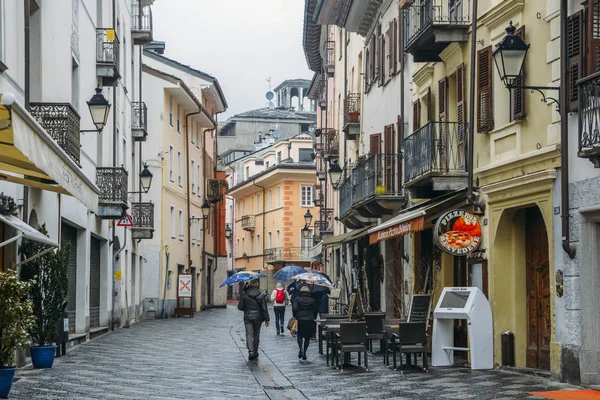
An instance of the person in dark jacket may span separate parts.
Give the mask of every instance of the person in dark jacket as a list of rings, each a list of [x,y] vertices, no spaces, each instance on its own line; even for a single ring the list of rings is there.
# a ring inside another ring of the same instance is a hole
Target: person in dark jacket
[[[295,299],[292,307],[293,315],[298,322],[297,342],[299,347],[299,352],[298,357],[306,361],[306,352],[309,346],[310,340],[315,334],[316,323],[315,322],[319,308],[318,304],[312,296],[308,286],[301,287],[299,295]]]
[[[246,341],[249,354],[249,361],[258,358],[259,339],[261,326],[264,320],[266,328],[268,327],[270,319],[267,307],[267,296],[258,287],[258,282],[254,280],[250,282],[243,292],[238,305],[238,309],[244,312],[244,320],[246,335]]]

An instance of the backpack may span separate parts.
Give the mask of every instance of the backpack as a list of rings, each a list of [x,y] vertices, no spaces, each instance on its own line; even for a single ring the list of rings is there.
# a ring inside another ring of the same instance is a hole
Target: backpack
[[[283,289],[276,289],[277,291],[275,299],[276,303],[284,303],[285,298],[285,294]]]

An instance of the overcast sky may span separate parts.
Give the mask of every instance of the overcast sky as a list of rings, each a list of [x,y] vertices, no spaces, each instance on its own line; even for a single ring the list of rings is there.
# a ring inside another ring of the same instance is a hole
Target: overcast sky
[[[265,95],[269,88],[267,78],[271,76],[273,89],[285,79],[300,78],[312,79],[312,75],[307,67],[302,46],[304,0],[156,0],[153,6],[154,40],[166,42],[166,56],[215,76],[222,87],[229,107],[225,113],[218,116],[220,121],[241,112],[266,106]]]

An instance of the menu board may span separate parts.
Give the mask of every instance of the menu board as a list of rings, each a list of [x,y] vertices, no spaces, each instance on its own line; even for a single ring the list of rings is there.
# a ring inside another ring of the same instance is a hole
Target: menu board
[[[428,322],[431,306],[431,294],[423,294],[421,295],[413,295],[412,300],[408,321],[409,322]]]
[[[360,296],[358,292],[354,293],[352,293],[350,298],[349,315],[350,320],[357,319],[363,316],[364,315],[364,311],[362,307]]]

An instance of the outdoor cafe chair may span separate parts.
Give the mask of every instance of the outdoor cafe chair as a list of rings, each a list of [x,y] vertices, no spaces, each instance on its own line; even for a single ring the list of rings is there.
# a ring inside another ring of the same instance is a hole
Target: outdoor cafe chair
[[[393,347],[395,340],[396,336],[393,335],[398,333],[398,325],[404,320],[398,319],[385,319],[382,321],[384,338],[383,341],[383,346],[384,360],[383,358],[384,365],[389,366],[389,354]]]
[[[367,334],[368,347],[370,352],[373,353],[373,340],[380,340],[380,351],[383,351],[384,347],[383,342],[385,336],[383,328],[383,321],[386,314],[382,312],[372,313],[365,313],[364,316],[366,324]]]
[[[367,345],[366,322],[340,322],[340,333],[335,334],[336,338],[335,351],[336,361],[336,365],[343,371],[344,362],[346,353],[358,352],[358,365],[361,366],[361,353],[364,353],[364,361],[365,370],[368,371],[368,352]],[[341,353],[342,357],[342,362],[340,367],[339,357]]]
[[[322,343],[321,340],[325,340],[326,344],[326,349],[327,365],[329,365],[329,354],[331,349],[332,361],[332,365],[334,359],[333,357],[335,353],[335,338],[333,333],[327,326],[334,325],[338,325],[344,321],[348,321],[348,317],[344,315],[344,318],[337,317],[331,318],[327,317],[327,318],[323,324],[319,339],[320,347],[322,347]]]
[[[397,369],[396,358],[396,352],[400,353],[400,370],[402,373],[402,354],[406,354],[407,361],[409,361],[410,354],[421,354],[423,361],[423,370],[428,371],[427,341],[426,328],[426,322],[405,322],[399,324],[398,333],[393,333],[394,339],[392,346],[393,358],[393,366],[395,371]]]

